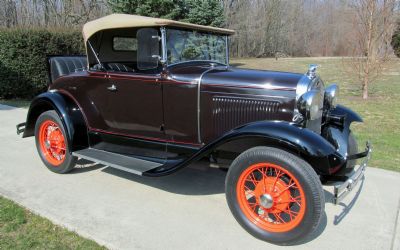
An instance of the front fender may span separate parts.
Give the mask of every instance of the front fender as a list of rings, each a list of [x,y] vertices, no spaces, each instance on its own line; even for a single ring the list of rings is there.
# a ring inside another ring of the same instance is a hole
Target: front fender
[[[335,157],[337,154],[336,149],[330,142],[320,135],[308,129],[300,127],[295,124],[282,121],[262,121],[245,125],[235,129],[227,134],[216,143],[219,145],[224,144],[230,141],[235,144],[235,140],[240,144],[240,138],[254,138],[258,137],[263,139],[263,145],[258,146],[266,146],[277,147],[294,153],[309,163],[315,170],[319,174],[325,175],[330,173],[329,169],[338,165],[343,164],[342,157]]]
[[[337,150],[337,154],[345,161],[347,161],[349,142],[349,138],[351,130],[350,129],[351,123],[356,122],[363,122],[361,116],[352,110],[346,107],[341,105],[337,105],[335,109],[331,110],[329,115],[331,115],[344,118],[342,122],[338,123],[333,122],[332,125],[329,121],[322,127],[322,133],[323,137],[327,139],[332,145],[334,145]],[[345,164],[340,165],[336,166],[335,169],[337,170],[346,166]]]
[[[342,116],[345,116],[345,124],[346,122],[348,126],[349,125],[353,122],[363,122],[363,120],[360,115],[355,112],[352,110],[342,105],[337,105],[336,108],[330,111],[331,114]]]
[[[282,148],[296,154],[308,162],[315,170],[319,174],[325,175],[329,174],[329,169],[333,166],[343,164],[342,157],[335,157],[337,153],[335,147],[324,138],[308,129],[300,127],[294,124],[282,121],[261,121],[247,124],[232,130],[216,140],[204,146],[197,152],[186,160],[166,170],[164,169],[158,173],[155,171],[146,173],[147,175],[158,176],[169,174],[185,166],[194,161],[198,160],[222,146],[228,143],[239,146],[243,138],[254,140],[261,138],[263,143],[256,144],[251,146],[266,146]]]
[[[55,110],[58,114],[66,130],[67,135],[66,136],[69,143],[72,147],[72,151],[83,148],[88,147],[87,130],[86,123],[78,105],[69,98],[58,92],[51,92],[49,91],[36,96],[31,103],[26,120],[26,125],[23,137],[33,136],[35,132],[35,126],[37,118],[44,112],[50,110]]]

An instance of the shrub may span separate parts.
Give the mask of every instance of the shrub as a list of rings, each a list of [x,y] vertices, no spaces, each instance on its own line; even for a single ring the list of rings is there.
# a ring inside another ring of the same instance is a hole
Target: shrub
[[[39,29],[0,29],[0,98],[30,98],[43,91],[47,88],[49,82],[46,59],[48,55],[75,55],[84,53],[84,47],[82,37],[80,31],[54,31]]]

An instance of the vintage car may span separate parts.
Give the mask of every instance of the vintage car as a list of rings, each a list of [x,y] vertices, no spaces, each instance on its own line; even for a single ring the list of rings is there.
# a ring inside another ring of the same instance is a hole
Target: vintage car
[[[23,132],[23,137],[35,136],[38,153],[47,168],[56,173],[68,173],[80,158],[139,175],[155,177],[169,175],[200,159],[208,159],[213,165],[228,166],[225,185],[227,203],[234,216],[243,228],[257,238],[277,244],[293,244],[303,239],[317,228],[324,212],[325,200],[322,184],[334,180],[334,203],[339,203],[363,177],[371,149],[368,142],[365,151],[358,152],[357,143],[349,125],[354,122],[362,122],[362,118],[350,109],[337,104],[338,86],[334,84],[326,87],[316,72],[316,66],[312,64],[305,74],[259,70],[241,69],[229,66],[228,38],[234,31],[226,29],[203,26],[163,19],[121,14],[114,14],[84,24],[83,34],[88,56],[63,56],[49,57],[49,70],[50,84],[48,91],[37,96],[31,103],[26,122],[17,125],[17,133]],[[357,166],[357,158],[363,158]]]

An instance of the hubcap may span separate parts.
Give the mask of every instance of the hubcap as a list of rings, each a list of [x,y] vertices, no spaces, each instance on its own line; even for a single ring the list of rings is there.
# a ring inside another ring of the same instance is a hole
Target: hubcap
[[[237,198],[240,208],[247,219],[264,230],[272,232],[286,232],[291,230],[297,226],[302,220],[305,214],[306,205],[304,192],[295,176],[283,167],[269,163],[260,163],[249,166],[240,176],[236,188]]]
[[[263,207],[268,209],[272,207],[273,205],[273,197],[272,199],[271,195],[267,194],[262,194],[264,195],[261,195],[259,199],[260,199],[260,203]]]

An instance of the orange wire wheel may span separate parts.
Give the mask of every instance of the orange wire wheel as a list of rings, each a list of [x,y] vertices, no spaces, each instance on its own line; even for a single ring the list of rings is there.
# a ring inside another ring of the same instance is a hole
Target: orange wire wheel
[[[39,131],[39,139],[38,137],[41,153],[42,151],[43,156],[51,165],[55,166],[59,166],[64,162],[66,154],[66,145],[65,138],[58,124],[51,120],[45,120],[40,124]]]
[[[63,123],[58,114],[55,110],[49,110],[40,114],[35,123],[35,135],[36,147],[41,159],[46,167],[51,171],[60,174],[68,173],[70,171],[74,168],[78,157],[75,157],[71,154],[69,141],[67,139],[67,131],[63,125]]]
[[[250,166],[241,173],[237,182],[236,191],[238,203],[243,213],[247,219],[258,227],[269,232],[278,233],[288,232],[298,226],[305,214],[306,210],[306,198],[302,187],[294,175],[282,167],[271,163],[258,163]]]

